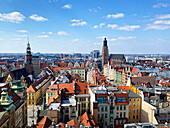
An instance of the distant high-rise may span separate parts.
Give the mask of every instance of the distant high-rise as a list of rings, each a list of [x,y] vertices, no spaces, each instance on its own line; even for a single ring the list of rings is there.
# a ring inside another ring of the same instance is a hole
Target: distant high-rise
[[[32,57],[30,45],[28,40],[26,51],[25,59],[25,63],[23,64],[25,64],[25,68],[27,72],[31,75],[33,74],[33,70]]]
[[[108,63],[108,49],[106,37],[103,42],[102,53],[102,66],[103,66]]]
[[[38,56],[32,56],[32,61],[34,74],[36,76],[40,74],[40,57]]]
[[[99,58],[100,52],[99,50],[94,50],[90,53],[92,58]]]

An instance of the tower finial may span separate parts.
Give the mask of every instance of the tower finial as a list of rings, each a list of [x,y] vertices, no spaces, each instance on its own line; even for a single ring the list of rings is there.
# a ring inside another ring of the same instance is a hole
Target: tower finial
[[[27,36],[28,44],[29,42],[29,36]]]

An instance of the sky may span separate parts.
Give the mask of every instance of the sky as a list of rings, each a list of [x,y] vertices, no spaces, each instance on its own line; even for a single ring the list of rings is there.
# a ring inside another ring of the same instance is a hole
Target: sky
[[[24,53],[26,50],[26,45],[28,41],[28,37],[33,52],[50,53],[89,53],[93,50],[102,50],[102,46],[104,38],[107,37],[108,43],[109,53],[120,54],[118,53],[129,54],[170,54],[170,0],[0,0],[0,53]]]

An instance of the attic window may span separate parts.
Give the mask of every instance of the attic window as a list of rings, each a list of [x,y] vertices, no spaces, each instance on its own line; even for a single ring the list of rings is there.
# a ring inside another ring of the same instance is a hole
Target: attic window
[[[31,90],[28,91],[31,92]]]
[[[80,93],[80,90],[77,90],[77,93]]]

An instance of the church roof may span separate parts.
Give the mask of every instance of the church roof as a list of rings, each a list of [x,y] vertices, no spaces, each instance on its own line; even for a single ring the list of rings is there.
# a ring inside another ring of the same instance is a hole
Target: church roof
[[[110,54],[109,60],[111,61],[112,60],[125,60],[125,58],[124,54]]]

